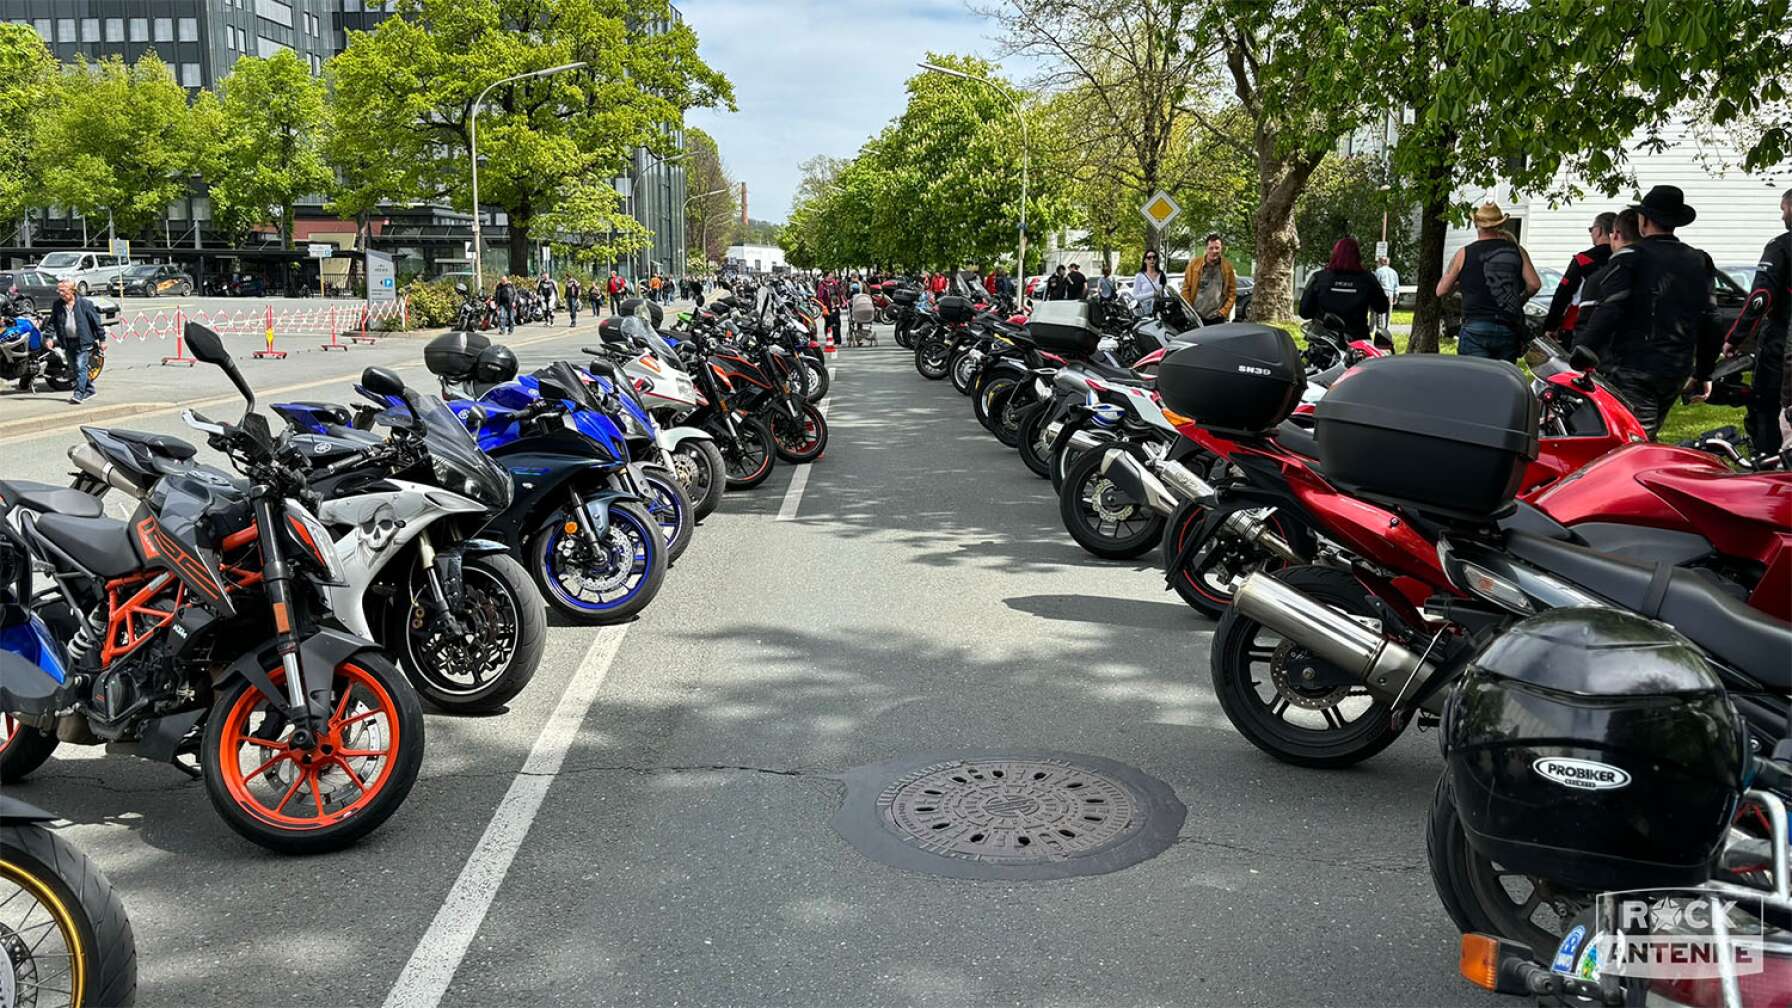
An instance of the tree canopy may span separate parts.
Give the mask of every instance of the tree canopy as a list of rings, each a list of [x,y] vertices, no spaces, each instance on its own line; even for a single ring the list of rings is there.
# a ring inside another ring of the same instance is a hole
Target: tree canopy
[[[347,49],[331,62],[339,150],[368,153],[381,148],[403,170],[383,181],[399,189],[386,199],[447,200],[464,210],[472,210],[468,153],[478,132],[481,202],[504,210],[508,220],[510,269],[526,271],[528,240],[540,217],[564,234],[620,234],[630,228],[618,205],[595,191],[628,170],[631,154],[642,146],[661,157],[673,154],[685,109],[733,104],[732,86],[698,56],[696,34],[674,16],[667,0],[400,0],[401,17],[385,20],[375,32],[354,35]],[[507,78],[578,62],[586,66],[567,72],[501,84]],[[650,23],[664,29],[650,34],[635,29]],[[490,87],[489,98],[476,109],[475,102]]]
[[[241,231],[270,219],[278,222],[283,247],[291,247],[293,207],[303,197],[326,193],[336,179],[325,157],[323,138],[326,133],[325,87],[294,52],[283,50],[270,57],[240,56],[223,82],[217,106],[217,132],[203,169],[211,190],[215,219],[231,230]],[[207,116],[211,98],[207,92],[195,104],[195,116]]]

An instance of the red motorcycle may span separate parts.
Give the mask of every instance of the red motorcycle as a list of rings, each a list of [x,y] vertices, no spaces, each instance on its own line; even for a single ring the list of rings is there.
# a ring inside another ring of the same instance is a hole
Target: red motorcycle
[[[1286,571],[1247,575],[1213,637],[1212,672],[1217,698],[1233,723],[1253,744],[1284,761],[1317,768],[1350,765],[1385,749],[1413,717],[1435,721],[1448,687],[1481,642],[1524,615],[1558,606],[1620,607],[1671,623],[1711,654],[1757,740],[1784,733],[1786,694],[1792,691],[1792,626],[1744,605],[1742,587],[1684,567],[1686,543],[1679,535],[1663,538],[1610,512],[1570,527],[1516,498],[1538,453],[1541,404],[1514,369],[1485,361],[1408,356],[1367,362],[1338,382],[1316,412],[1315,457],[1324,446],[1325,466],[1287,449],[1288,428],[1263,409],[1250,425],[1197,420],[1220,433],[1244,479],[1232,492],[1271,511],[1281,527],[1263,525],[1249,510],[1235,510],[1206,524],[1250,522],[1238,537],[1281,541]],[[1786,537],[1792,530],[1792,477],[1784,474],[1747,474],[1755,489],[1734,485],[1736,497],[1754,496],[1752,539],[1764,558],[1758,576],[1784,571]],[[1205,384],[1189,380],[1203,360],[1177,354],[1160,369],[1159,388],[1168,403],[1186,410],[1227,393],[1209,376]],[[1737,542],[1742,533],[1717,529],[1717,509],[1732,501],[1678,473],[1655,484],[1680,493],[1670,501],[1703,518],[1707,541]],[[1610,465],[1587,498],[1616,500],[1615,476],[1649,488],[1650,479]],[[1259,351],[1250,365],[1272,374],[1298,371]],[[1629,546],[1633,560],[1607,555],[1610,542]]]
[[[1239,455],[1273,453],[1280,465],[1239,467],[1240,480],[1223,484],[1213,500],[1184,508],[1166,527],[1164,546],[1166,580],[1189,605],[1216,620],[1226,611],[1237,585],[1248,573],[1313,561],[1318,541],[1310,524],[1282,513],[1277,503],[1277,489],[1291,480],[1314,479],[1319,445],[1311,433],[1312,415],[1320,399],[1313,387],[1331,385],[1344,376],[1343,366],[1315,375],[1292,419],[1280,425],[1269,447],[1238,444],[1186,421],[1178,429],[1217,459],[1237,465]],[[1627,444],[1647,441],[1647,434],[1621,399],[1591,376],[1598,360],[1583,349],[1566,357],[1557,345],[1538,339],[1534,348],[1533,391],[1539,406],[1540,449],[1526,467],[1517,498],[1553,514],[1553,509],[1538,502],[1539,495],[1589,462]],[[1659,556],[1659,544],[1631,530],[1604,528],[1610,517],[1587,531],[1589,546],[1621,554]],[[1352,364],[1386,355],[1365,340],[1353,345]],[[1586,518],[1557,518],[1572,525]]]

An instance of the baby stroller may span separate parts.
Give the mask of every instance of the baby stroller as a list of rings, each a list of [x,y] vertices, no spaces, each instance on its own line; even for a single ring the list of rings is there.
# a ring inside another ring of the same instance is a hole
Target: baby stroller
[[[877,312],[873,299],[870,294],[861,291],[853,296],[850,303],[848,342],[849,347],[876,346],[877,338],[873,325]]]

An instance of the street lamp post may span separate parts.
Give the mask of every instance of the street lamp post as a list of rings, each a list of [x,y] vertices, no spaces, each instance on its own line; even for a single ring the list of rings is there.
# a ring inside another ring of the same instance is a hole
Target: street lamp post
[[[685,207],[687,211],[691,203],[700,200],[730,192],[730,188],[724,187],[712,191],[688,197],[685,202]],[[707,263],[707,214],[705,214],[700,229],[700,252],[704,257],[705,263]]]
[[[1027,223],[1029,144],[1026,122],[1022,109],[1017,99],[1004,87],[989,79],[932,63],[922,62],[917,65],[924,70],[981,83],[988,86],[1010,103],[1020,124],[1022,148],[1021,197],[1016,277],[1017,290],[1021,301],[1026,299],[1025,255],[1027,243]]]
[[[483,252],[480,209],[478,191],[477,150],[477,118],[479,110],[489,92],[498,86],[523,80],[547,76],[585,67],[588,63],[581,61],[512,76],[494,82],[481,91],[471,108],[469,123],[469,141],[472,189],[471,198],[474,266],[476,290],[483,291],[483,275],[482,270]]]

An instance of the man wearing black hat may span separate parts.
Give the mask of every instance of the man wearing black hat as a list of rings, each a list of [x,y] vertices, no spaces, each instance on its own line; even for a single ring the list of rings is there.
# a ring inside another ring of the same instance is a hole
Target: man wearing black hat
[[[1575,346],[1584,346],[1601,356],[1600,373],[1625,400],[1652,439],[1656,436],[1679,394],[1688,388],[1689,377],[1707,391],[1718,348],[1713,310],[1713,264],[1708,254],[1682,243],[1673,232],[1697,218],[1679,187],[1664,185],[1653,187],[1637,207],[1641,237],[1632,255],[1613,258],[1601,279],[1600,307],[1575,338]]]
[[[1746,426],[1756,454],[1776,453],[1782,445],[1779,417],[1780,407],[1790,404],[1782,396],[1783,382],[1792,382],[1786,369],[1789,320],[1792,316],[1792,190],[1785,191],[1779,205],[1787,231],[1767,243],[1758,266],[1748,301],[1726,339],[1724,350],[1726,357],[1739,353],[1750,334],[1756,335],[1753,391],[1748,404]]]

